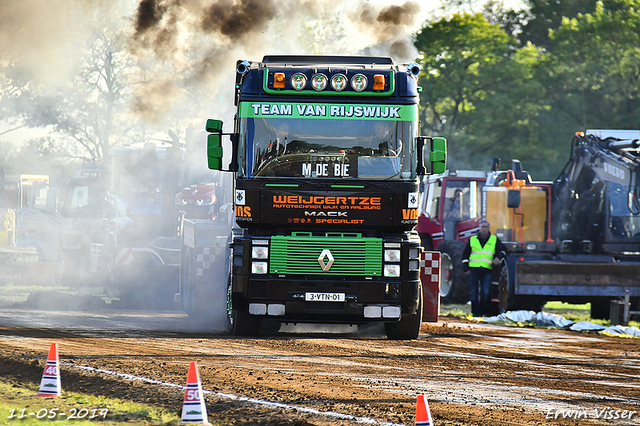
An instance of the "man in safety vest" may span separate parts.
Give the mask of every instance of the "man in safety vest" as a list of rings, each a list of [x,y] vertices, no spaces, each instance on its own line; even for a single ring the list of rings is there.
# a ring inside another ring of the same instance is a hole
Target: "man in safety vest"
[[[472,311],[473,316],[478,317],[483,316],[489,303],[492,266],[500,264],[500,259],[506,258],[506,248],[500,239],[490,233],[490,225],[488,221],[484,220],[480,222],[479,233],[470,238],[462,254],[462,264],[464,272],[470,275],[469,282]]]

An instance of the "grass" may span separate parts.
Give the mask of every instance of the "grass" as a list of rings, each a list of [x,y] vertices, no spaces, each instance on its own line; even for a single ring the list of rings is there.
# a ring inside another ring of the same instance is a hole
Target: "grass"
[[[574,322],[586,321],[607,326],[611,326],[611,320],[593,319],[590,316],[591,303],[577,305],[564,302],[553,301],[545,304],[542,311],[560,315]],[[636,321],[629,320],[629,326],[639,327],[640,323]]]
[[[590,318],[590,303],[582,304],[571,304],[564,302],[552,301],[546,303],[543,308],[543,312],[560,315],[567,319],[575,322],[586,321],[607,326],[611,324],[610,320],[594,319]],[[467,319],[471,319],[471,306],[468,304],[450,304],[448,305],[441,305],[440,310],[440,315],[445,316],[450,316],[459,317]],[[636,321],[630,321],[628,325],[633,326],[640,327],[640,322]]]
[[[164,408],[124,401],[116,399],[62,391],[62,397],[56,398],[47,398],[35,397],[39,387],[29,384],[20,385],[0,377],[0,425],[18,425],[25,426],[40,425],[44,422],[54,422],[60,424],[71,424],[79,426],[96,425],[96,421],[101,425],[135,424],[145,426],[160,425],[164,426],[177,425],[180,421],[179,415]],[[75,413],[78,418],[70,417]]]
[[[471,314],[471,304],[440,304],[440,316],[450,316],[466,318]]]
[[[590,303],[582,304],[571,304],[564,302],[552,301],[546,303],[543,307],[543,312],[560,315],[569,320],[576,322],[583,321],[587,321],[609,326],[610,320],[598,320],[590,318]]]

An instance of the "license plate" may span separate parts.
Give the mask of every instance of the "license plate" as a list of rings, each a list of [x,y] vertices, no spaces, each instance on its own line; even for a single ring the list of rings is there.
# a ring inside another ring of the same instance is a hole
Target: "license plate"
[[[306,292],[305,295],[305,301],[317,301],[340,302],[345,302],[345,293],[326,293],[310,292]]]

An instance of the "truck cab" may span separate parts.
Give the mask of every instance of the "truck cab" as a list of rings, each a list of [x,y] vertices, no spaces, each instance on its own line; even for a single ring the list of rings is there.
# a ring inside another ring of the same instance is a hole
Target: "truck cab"
[[[418,112],[417,65],[396,65],[390,58],[327,56],[267,56],[260,62],[239,61],[237,65],[235,102],[238,112],[230,136],[232,152],[228,170],[235,173],[234,201],[236,221],[239,227],[231,242],[228,291],[228,311],[229,329],[232,334],[256,334],[263,319],[294,323],[302,322],[355,324],[384,323],[388,338],[416,338],[421,323],[422,289],[419,277],[420,241],[414,229],[418,220],[418,176],[445,170],[446,141],[441,138],[420,137],[418,131]],[[210,119],[207,124],[209,168],[222,169],[222,121]]]

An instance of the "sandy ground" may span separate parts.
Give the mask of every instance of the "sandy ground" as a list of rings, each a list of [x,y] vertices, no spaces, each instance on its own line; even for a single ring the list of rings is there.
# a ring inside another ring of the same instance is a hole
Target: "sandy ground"
[[[426,394],[435,425],[521,425],[640,424],[640,341],[578,332],[485,325],[444,317],[436,324],[424,324],[418,341],[388,341],[380,328],[373,327],[358,331],[354,328],[317,329],[288,327],[276,335],[252,339],[238,339],[218,333],[210,333],[180,312],[142,312],[124,311],[62,312],[4,309],[0,313],[0,375],[15,381],[39,383],[50,343],[59,342],[63,389],[151,403],[181,412],[184,391],[174,385],[184,386],[190,361],[198,363],[210,419],[224,425],[348,425],[355,424],[414,425],[417,394]],[[125,373],[134,377],[117,376],[113,373]]]

